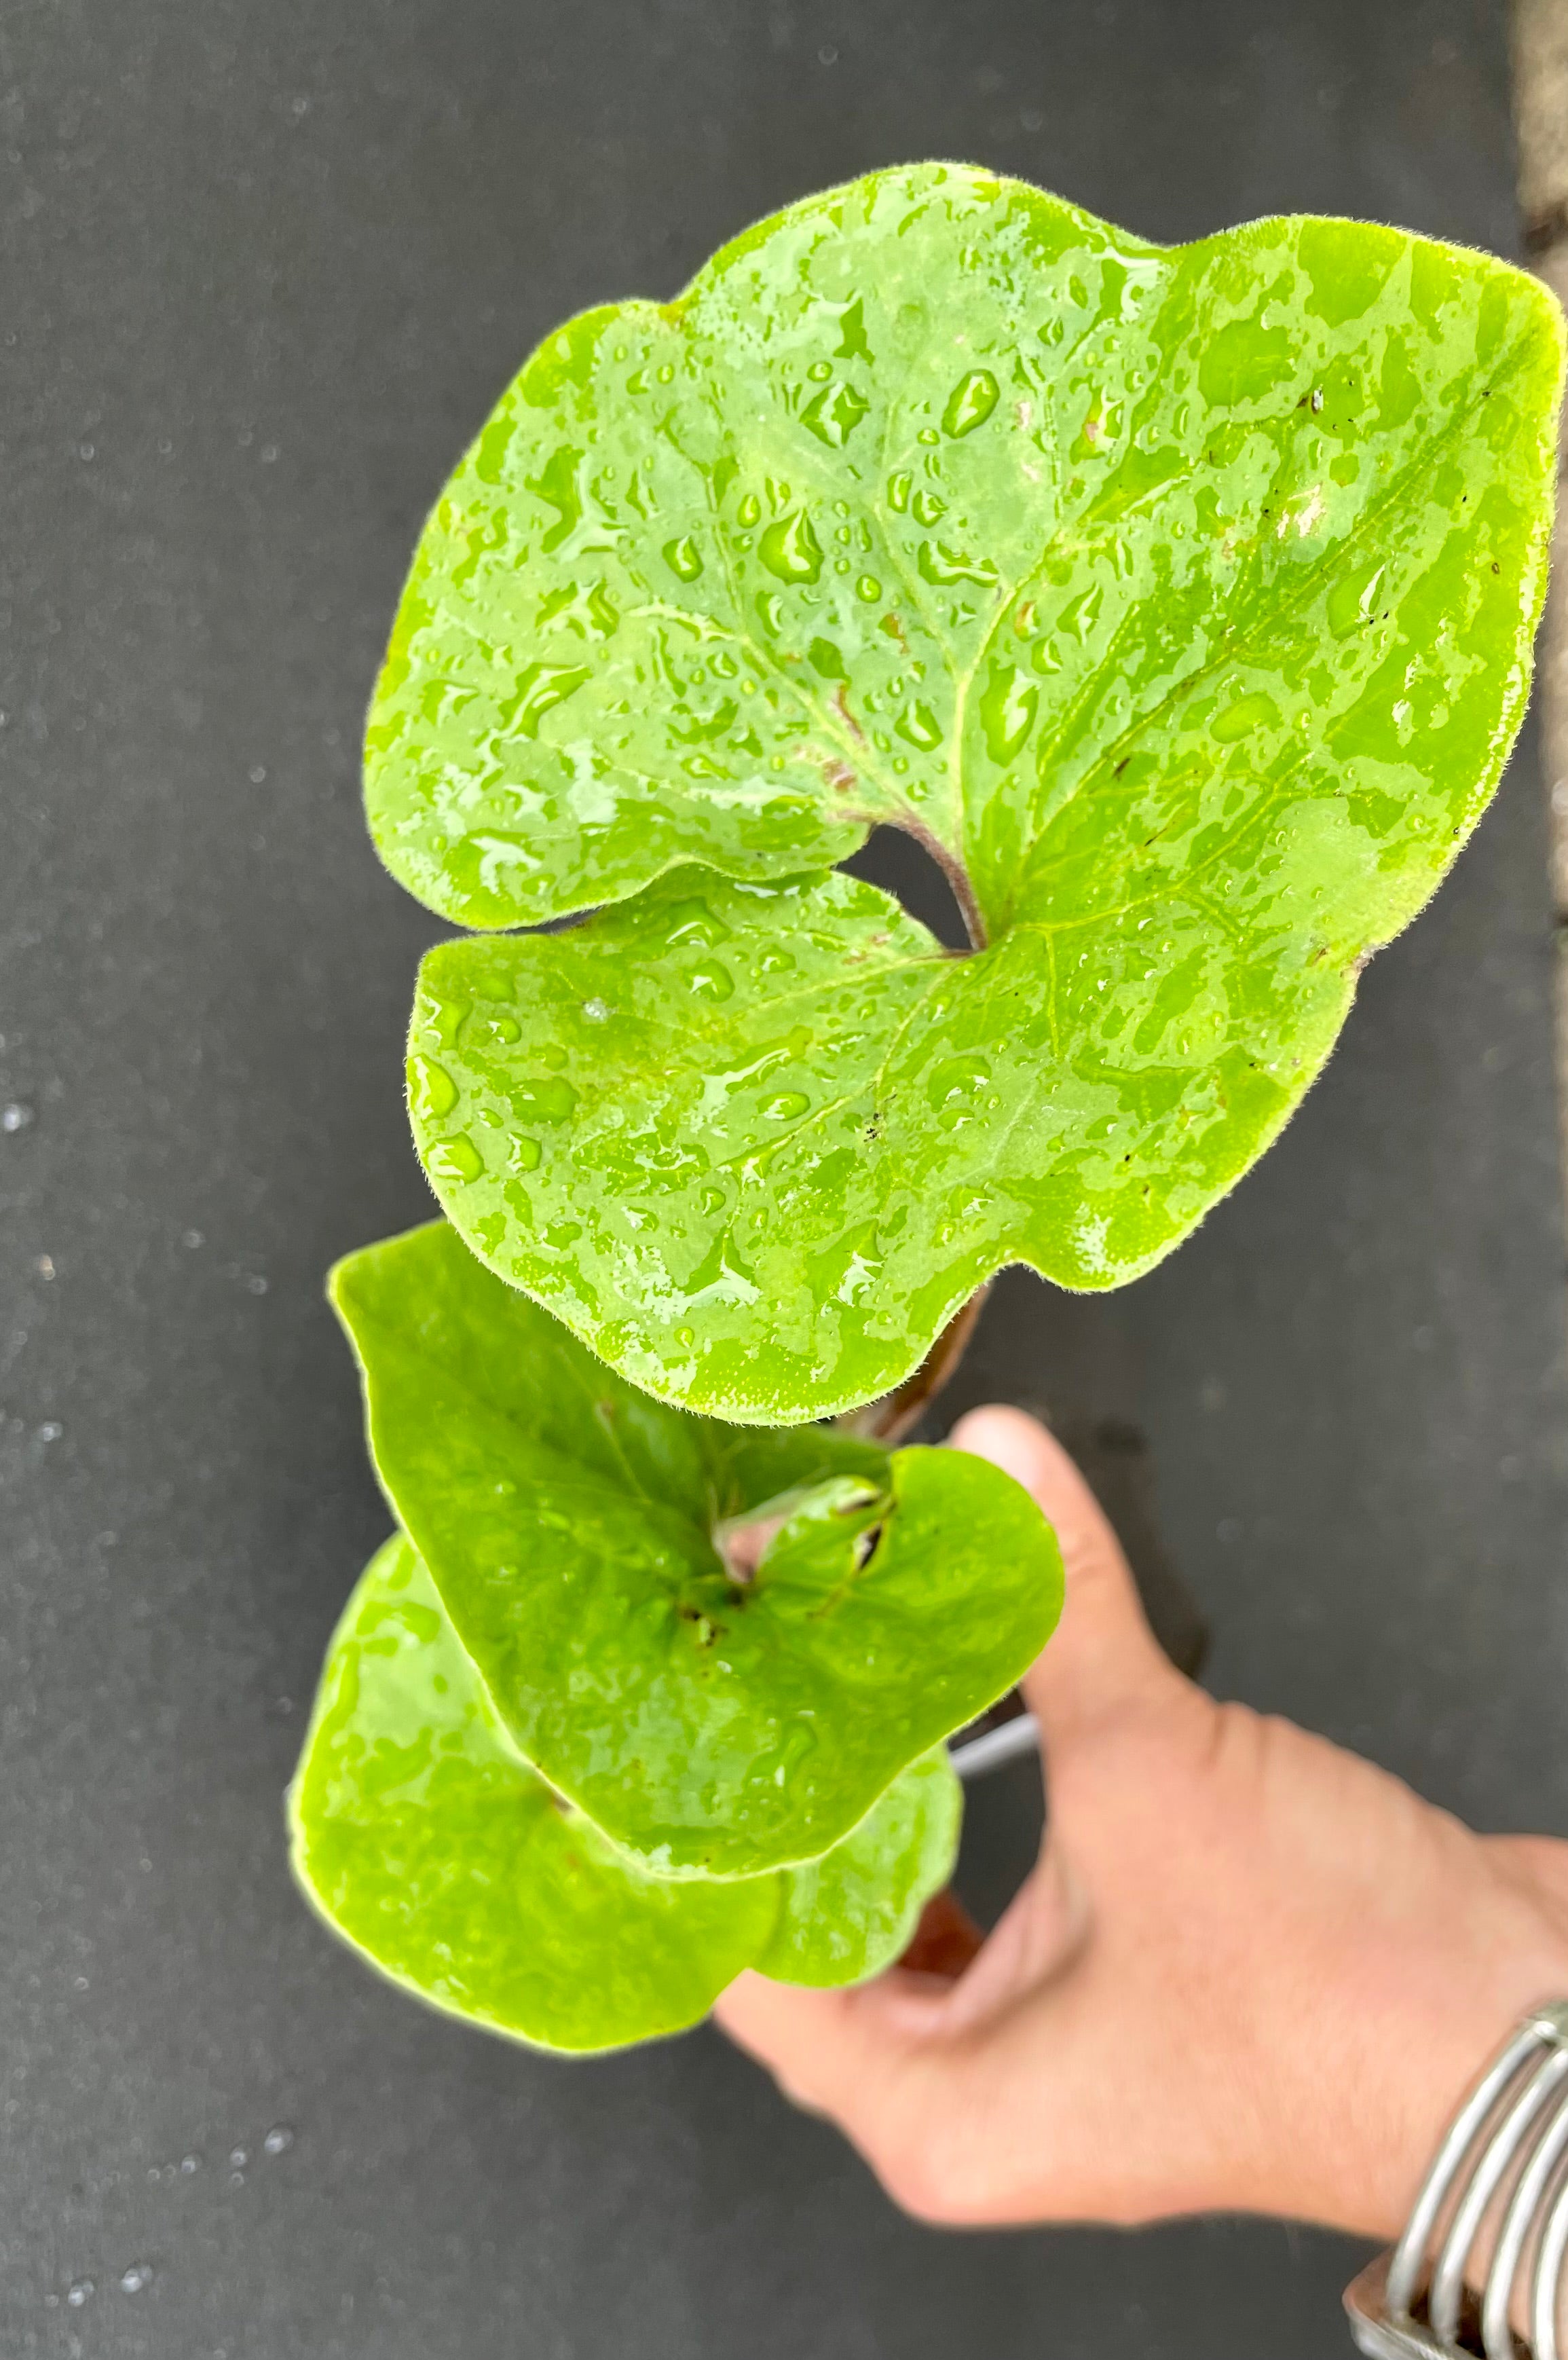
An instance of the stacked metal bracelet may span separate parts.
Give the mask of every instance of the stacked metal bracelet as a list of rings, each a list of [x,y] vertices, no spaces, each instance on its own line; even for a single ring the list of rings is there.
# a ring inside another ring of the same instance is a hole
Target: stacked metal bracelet
[[[1486,2360],[1520,2360],[1511,2317],[1528,2322],[1532,2360],[1562,2360],[1557,2318],[1568,2249],[1568,2000],[1532,2010],[1486,2070],[1451,2125],[1418,2196],[1401,2239],[1355,2280],[1344,2298],[1356,2344],[1373,2360],[1454,2360],[1454,2355],[1481,2353]],[[1472,2270],[1490,2243],[1490,2258],[1477,2308]]]

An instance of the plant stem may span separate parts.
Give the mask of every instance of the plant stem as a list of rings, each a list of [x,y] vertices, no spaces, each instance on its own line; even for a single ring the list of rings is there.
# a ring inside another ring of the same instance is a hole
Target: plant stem
[[[966,1301],[944,1327],[919,1367],[895,1391],[862,1407],[844,1414],[834,1422],[839,1431],[891,1447],[911,1429],[959,1368],[990,1289],[989,1280]]]

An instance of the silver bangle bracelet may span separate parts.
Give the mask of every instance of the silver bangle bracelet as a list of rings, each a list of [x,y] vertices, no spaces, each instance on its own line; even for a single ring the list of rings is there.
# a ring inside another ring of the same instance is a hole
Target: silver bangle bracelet
[[[1568,2000],[1533,2009],[1486,2070],[1446,2132],[1398,2245],[1368,2266],[1345,2291],[1345,2306],[1356,2343],[1370,2360],[1458,2360],[1458,2355],[1485,2355],[1485,2360],[1521,2360],[1509,2313],[1528,2322],[1532,2360],[1565,2360],[1559,2340],[1558,2313],[1568,2255]],[[1490,2258],[1478,2304],[1466,2272],[1481,2238],[1490,2243]]]

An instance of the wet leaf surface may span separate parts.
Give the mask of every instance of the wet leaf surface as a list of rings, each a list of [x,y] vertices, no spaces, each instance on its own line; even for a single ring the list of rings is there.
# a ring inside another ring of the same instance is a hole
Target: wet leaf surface
[[[671,1411],[621,1380],[525,1295],[495,1278],[441,1222],[351,1256],[334,1271],[332,1292],[364,1369],[371,1447],[382,1480],[517,1750],[621,1848],[663,1875],[746,1876],[820,1855],[855,1827],[899,1771],[1009,1688],[1044,1644],[1061,1609],[1061,1563],[1051,1533],[1023,1490],[989,1463],[945,1449],[884,1452],[818,1427],[759,1433]],[[721,1556],[722,1540],[748,1520],[775,1527],[752,1570]]]
[[[912,1765],[833,1854],[807,1869],[722,1883],[656,1879],[622,1856],[582,1812],[563,1803],[516,1751],[414,1548],[399,1535],[379,1551],[356,1586],[332,1642],[290,1803],[294,1863],[303,1885],[332,1925],[393,1980],[447,2011],[551,2049],[593,2050],[676,2031],[700,2019],[719,1992],[746,1965],[799,1983],[847,1983],[881,1970],[903,1949],[928,1896],[942,1886],[953,1864],[961,1808],[957,1781],[941,1752]]]
[[[1159,249],[1018,183],[933,165],[874,175],[767,221],[721,252],[675,304],[609,307],[569,323],[530,359],[451,481],[420,545],[369,724],[366,789],[376,837],[394,873],[450,918],[492,929],[621,903],[559,937],[442,945],[428,961],[412,1045],[415,1132],[441,1202],[474,1249],[648,1388],[737,1419],[803,1419],[895,1385],[980,1277],[1017,1259],[1074,1288],[1118,1285],[1168,1252],[1271,1141],[1328,1055],[1364,959],[1421,908],[1486,805],[1524,707],[1551,508],[1562,323],[1540,285],[1497,261],[1376,226],[1300,217],[1260,222],[1185,247]],[[880,821],[912,829],[944,865],[985,947],[955,963],[874,890],[822,875]]]

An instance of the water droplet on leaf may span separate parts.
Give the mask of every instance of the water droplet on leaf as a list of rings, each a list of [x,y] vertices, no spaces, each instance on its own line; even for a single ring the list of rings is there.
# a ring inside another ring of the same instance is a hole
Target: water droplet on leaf
[[[944,586],[967,580],[982,586],[993,586],[999,578],[995,565],[989,559],[970,557],[944,544],[928,541],[920,544],[918,559],[919,571],[923,578],[934,585]]]
[[[551,1125],[566,1121],[578,1103],[578,1092],[572,1085],[558,1075],[523,1079],[513,1087],[512,1097],[514,1109],[536,1120]]]
[[[665,941],[670,947],[688,946],[713,947],[731,931],[726,923],[714,912],[707,901],[696,898],[673,904],[669,913]]]
[[[459,1096],[457,1085],[444,1067],[433,1060],[415,1054],[408,1062],[408,1077],[410,1109],[417,1120],[428,1122],[441,1120],[456,1105]]]
[[[665,544],[662,553],[667,563],[681,580],[687,582],[694,581],[702,572],[702,555],[691,537],[688,534]]]
[[[992,759],[999,765],[1011,761],[1026,742],[1036,717],[1039,697],[1038,688],[1025,677],[1016,664],[994,664],[979,708],[987,750]]]
[[[762,536],[757,549],[761,562],[777,578],[789,583],[813,583],[819,578],[823,554],[805,508],[795,509],[768,527]]]
[[[593,676],[589,667],[557,666],[533,661],[517,675],[515,696],[500,708],[501,722],[507,733],[536,738],[544,715],[571,695]]]
[[[692,968],[688,977],[688,988],[694,994],[705,996],[718,1001],[726,1000],[733,996],[735,987],[733,976],[724,965],[716,961],[710,961]]]
[[[801,411],[801,424],[824,444],[833,449],[842,448],[861,421],[868,414],[870,404],[851,383],[840,378],[823,386]]]
[[[1279,722],[1279,708],[1266,694],[1258,692],[1236,700],[1210,723],[1210,734],[1218,742],[1224,744],[1237,742],[1260,726]]]
[[[923,750],[933,750],[942,740],[940,727],[929,706],[919,703],[912,703],[907,706],[895,724],[896,732],[908,742]]]
[[[1336,638],[1343,638],[1369,622],[1374,613],[1377,593],[1387,569],[1382,563],[1371,569],[1360,568],[1348,578],[1337,584],[1329,595],[1326,606],[1326,617],[1331,630]]]
[[[426,1154],[427,1168],[434,1178],[455,1185],[464,1185],[481,1176],[485,1168],[483,1156],[469,1137],[463,1133],[433,1143]]]

